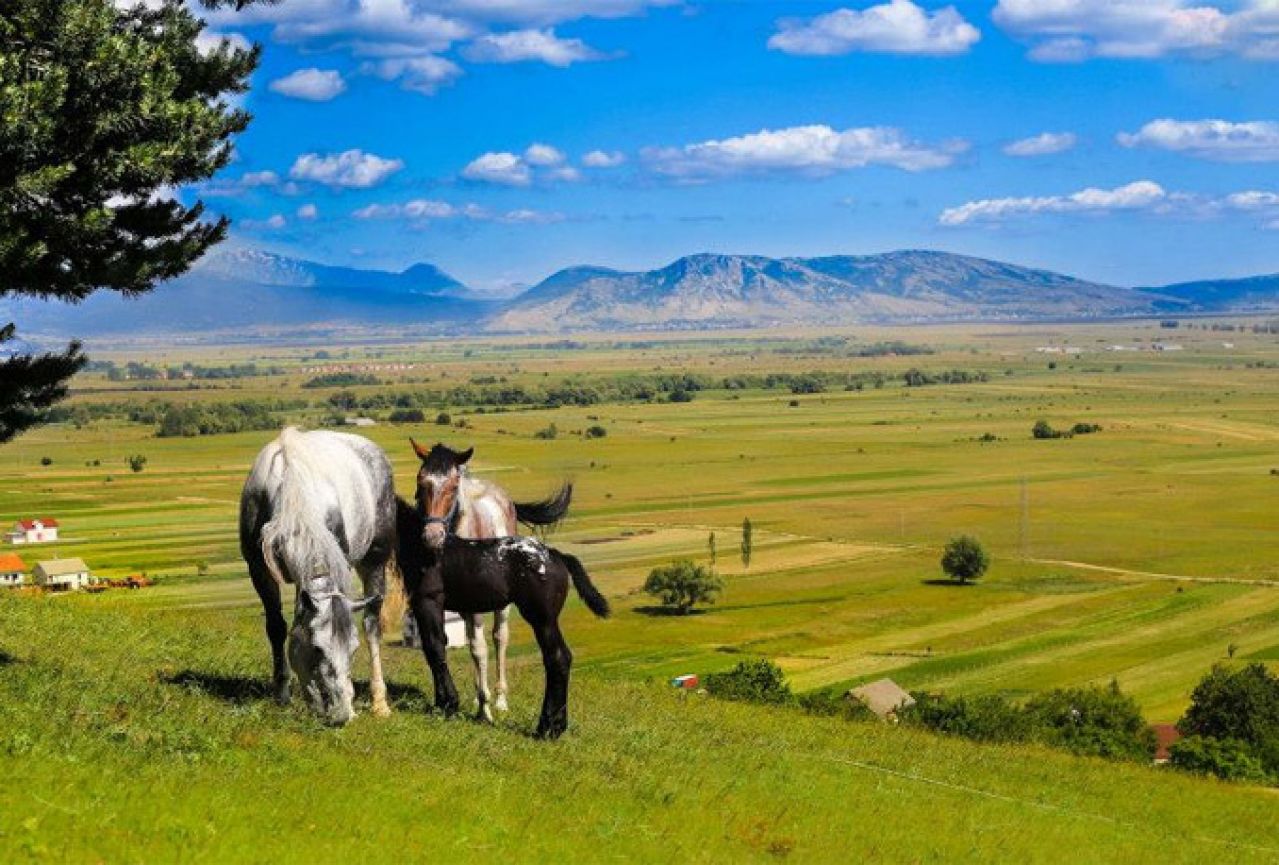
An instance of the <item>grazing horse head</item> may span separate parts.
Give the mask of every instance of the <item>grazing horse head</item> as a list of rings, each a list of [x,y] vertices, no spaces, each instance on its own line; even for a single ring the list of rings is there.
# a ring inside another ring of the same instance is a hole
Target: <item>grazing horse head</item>
[[[473,447],[459,453],[438,442],[428,450],[410,439],[415,452],[422,461],[417,477],[416,498],[418,512],[425,521],[421,539],[427,547],[438,549],[442,547],[447,536],[452,533],[461,502],[460,487],[465,471],[465,466],[473,454]]]
[[[355,625],[355,614],[377,598],[365,598],[359,601],[350,601],[330,576],[322,575],[313,578],[298,588],[295,615],[289,642],[289,662],[312,709],[334,725],[345,725],[354,716],[351,671],[352,658],[359,645],[358,632]]]

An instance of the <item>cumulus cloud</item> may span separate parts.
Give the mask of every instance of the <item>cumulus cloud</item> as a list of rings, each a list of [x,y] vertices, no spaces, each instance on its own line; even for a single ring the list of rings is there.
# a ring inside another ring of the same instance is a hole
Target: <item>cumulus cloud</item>
[[[351,149],[339,154],[323,155],[316,153],[310,153],[299,156],[290,170],[290,177],[299,181],[313,181],[334,187],[357,188],[368,188],[376,185],[404,167],[400,159],[388,159],[357,149]]]
[[[329,101],[346,90],[346,84],[339,72],[335,70],[324,70],[316,68],[307,68],[297,70],[284,77],[272,81],[268,86],[271,91],[294,98],[318,102]]]
[[[1210,4],[1197,0],[999,0],[993,14],[994,21],[1009,33],[1031,45],[1030,57],[1043,62],[1078,62],[1095,57],[1138,59],[1181,55],[1207,57],[1234,54],[1256,60],[1279,60],[1279,5],[1272,0],[1243,0],[1239,2]]]
[[[484,34],[467,45],[462,52],[465,57],[474,62],[503,64],[534,61],[562,68],[577,62],[585,62],[606,59],[605,55],[591,47],[580,39],[558,37],[550,27],[542,30],[533,29]]]
[[[1013,197],[977,200],[944,210],[938,219],[941,225],[954,227],[977,223],[997,223],[1015,218],[1046,214],[1103,214],[1118,211],[1134,211],[1155,209],[1174,199],[1163,187],[1153,181],[1142,180],[1112,189],[1089,188],[1067,195],[1032,197]]]
[[[812,125],[757,132],[728,139],[712,140],[680,147],[648,148],[640,153],[650,171],[660,176],[683,182],[702,182],[739,176],[782,174],[825,176],[841,171],[874,165],[889,166],[912,172],[943,168],[953,163],[956,155],[967,149],[967,143],[956,141],[933,147],[911,140],[900,130],[888,127],[865,127],[837,131],[826,125]]]
[[[529,186],[532,181],[532,173],[530,167],[521,157],[509,152],[490,152],[481,155],[468,164],[462,171],[462,176],[467,179],[482,182],[511,186]]]
[[[244,228],[248,229],[263,230],[279,230],[285,228],[287,224],[286,218],[281,214],[277,213],[264,220],[260,220],[248,219],[240,221],[239,225]]]
[[[1222,120],[1183,121],[1170,119],[1160,119],[1147,123],[1136,133],[1119,133],[1118,142],[1126,147],[1152,147],[1203,159],[1225,162],[1268,162],[1279,161],[1279,122],[1264,121],[1244,122],[1233,122]]]
[[[873,52],[943,56],[966,53],[981,37],[980,31],[966,21],[952,5],[930,13],[910,0],[892,0],[860,11],[842,8],[808,19],[785,19],[779,22],[777,32],[768,40],[768,47],[788,54],[828,56],[862,52]]]
[[[308,203],[299,207],[296,212],[296,216],[301,219],[308,220],[315,220],[318,216],[318,209],[316,205],[312,203]]]
[[[524,158],[530,165],[541,166],[552,166],[559,165],[565,162],[565,155],[555,147],[540,143],[534,143],[527,148],[524,154]]]
[[[466,179],[479,182],[516,187],[527,187],[534,183],[575,182],[581,179],[581,174],[576,168],[566,164],[567,158],[563,152],[547,143],[533,143],[521,154],[504,151],[487,152],[471,161],[462,171],[462,176]]]
[[[402,89],[427,95],[433,95],[440,87],[450,84],[463,74],[461,68],[448,59],[432,55],[416,57],[391,58],[364,64],[362,71],[388,81],[398,81]]]
[[[385,219],[402,219],[420,226],[439,220],[463,220],[512,224],[548,224],[564,221],[565,215],[556,212],[542,211],[524,208],[505,211],[493,211],[473,203],[456,206],[442,200],[416,199],[407,202],[395,204],[370,204],[351,213],[355,218],[364,220]]]
[[[443,13],[446,3],[415,0],[292,0],[278,4],[256,4],[240,11],[226,10],[209,14],[210,20],[244,25],[273,24],[271,35],[273,41],[316,49],[342,49],[361,56],[377,56],[427,54],[442,51],[479,31],[476,22]]]
[[[586,153],[582,158],[582,164],[589,168],[612,168],[622,165],[626,160],[625,155],[618,151],[608,152],[596,149]]]
[[[1001,149],[1005,155],[1017,157],[1031,157],[1056,154],[1073,149],[1077,143],[1077,136],[1073,133],[1056,133],[1046,132],[1041,134],[1011,142]]]
[[[229,49],[245,51],[252,47],[248,40],[240,34],[232,32],[220,32],[206,28],[196,38],[195,42],[197,51],[206,56],[219,50],[225,44]]]

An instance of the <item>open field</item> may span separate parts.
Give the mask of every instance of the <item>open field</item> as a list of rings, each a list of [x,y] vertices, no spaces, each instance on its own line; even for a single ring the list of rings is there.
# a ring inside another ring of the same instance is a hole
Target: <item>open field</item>
[[[746,654],[777,660],[798,690],[846,685],[889,674],[908,688],[1021,696],[1050,687],[1117,680],[1154,721],[1175,721],[1200,675],[1228,656],[1279,662],[1279,336],[1128,323],[1015,329],[990,326],[734,335],[627,336],[556,345],[514,340],[351,347],[317,362],[310,347],[99,352],[119,362],[278,365],[279,374],[223,381],[116,381],[85,374],[71,404],[307,399],[278,418],[314,425],[333,413],[328,396],[444,389],[489,381],[531,387],[689,373],[713,379],[776,373],[884,373],[884,386],[792,395],[790,387],[698,390],[692,402],[623,402],[549,408],[440,405],[466,427],[383,423],[359,430],[389,451],[405,495],[417,466],[406,437],[476,446],[475,471],[502,482],[518,499],[540,496],[564,476],[577,481],[573,514],[554,541],[582,558],[618,613],[596,622],[572,599],[564,627],[577,656],[573,730],[560,746],[526,742],[541,676],[528,629],[516,624],[516,712],[498,731],[421,717],[427,674],[420,657],[395,649],[389,671],[404,710],[387,723],[364,717],[343,733],[320,730],[298,710],[280,711],[259,698],[269,663],[259,613],[239,559],[235,523],[239,485],[270,431],[157,439],[154,426],[115,418],[41,428],[0,451],[0,515],[57,517],[65,526],[57,554],[82,556],[103,575],[146,571],[162,581],[154,590],[70,598],[1,598],[0,716],[13,734],[0,742],[0,765],[21,781],[2,792],[1,858],[117,859],[148,848],[152,859],[265,860],[279,838],[251,818],[268,802],[273,826],[290,821],[303,777],[309,806],[350,812],[350,838],[303,838],[287,855],[301,858],[307,845],[413,844],[471,861],[526,839],[538,859],[562,858],[585,845],[620,858],[847,858],[850,844],[867,861],[1045,860],[1067,843],[1094,861],[1261,860],[1279,855],[1273,795],[1023,748],[1003,749],[669,695],[655,681],[670,674],[725,670]],[[719,605],[691,618],[652,615],[639,588],[650,567],[683,555],[704,559],[714,530],[727,589]],[[975,587],[937,584],[940,545],[959,532],[979,536],[995,557],[990,575]],[[302,389],[317,367],[370,366],[378,384]],[[848,348],[885,339],[932,348],[931,355],[856,357]],[[903,387],[902,371],[985,373],[986,381]],[[1035,441],[1030,427],[1042,417],[1058,428],[1097,422],[1099,434]],[[736,555],[743,517],[755,524],[755,552],[748,570]],[[1178,342],[1182,351],[1104,352],[1104,347]],[[1045,354],[1037,346],[1078,345],[1082,355]],[[148,457],[141,474],[123,464],[132,453]],[[579,434],[591,424],[608,430],[602,439]],[[30,564],[54,550],[22,549]],[[533,438],[553,422],[557,438]],[[501,799],[527,803],[503,813]]]

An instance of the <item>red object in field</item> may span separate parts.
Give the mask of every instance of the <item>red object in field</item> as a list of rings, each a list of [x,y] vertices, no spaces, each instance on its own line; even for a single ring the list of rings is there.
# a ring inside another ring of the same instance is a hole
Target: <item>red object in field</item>
[[[694,689],[698,687],[699,683],[699,677],[695,674],[686,674],[673,678],[671,681],[672,686],[683,689]]]

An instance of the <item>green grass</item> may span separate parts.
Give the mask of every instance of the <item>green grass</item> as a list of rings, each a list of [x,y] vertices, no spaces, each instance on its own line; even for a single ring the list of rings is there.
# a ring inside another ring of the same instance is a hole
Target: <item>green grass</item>
[[[527,500],[568,477],[577,483],[572,515],[553,541],[581,557],[617,611],[612,621],[595,621],[571,598],[564,626],[577,655],[571,735],[554,746],[529,741],[542,674],[527,628],[515,626],[515,713],[495,729],[430,716],[418,690],[428,686],[422,658],[395,648],[388,654],[401,712],[386,722],[364,717],[339,733],[257,698],[269,666],[257,602],[244,575],[235,528],[240,483],[270,432],[159,440],[152,428],[120,421],[40,428],[0,451],[0,515],[56,515],[65,525],[61,543],[19,551],[31,562],[55,554],[81,556],[108,577],[146,571],[162,583],[149,591],[66,598],[0,597],[0,715],[0,842],[0,861],[278,861],[341,855],[402,859],[405,849],[462,859],[599,859],[959,861],[1055,860],[1063,850],[1087,861],[1230,861],[1279,857],[1271,794],[1037,750],[981,747],[919,734],[681,697],[659,684],[671,674],[720,671],[753,654],[775,659],[798,690],[849,685],[889,674],[911,688],[1023,696],[1048,688],[1118,681],[1154,721],[1175,721],[1202,673],[1230,655],[1279,664],[1279,476],[1279,369],[1245,365],[1279,360],[1276,337],[1233,332],[1230,353],[1211,331],[1180,331],[1181,354],[1086,355],[1050,371],[1034,347],[1053,340],[1089,347],[1166,336],[1150,323],[1040,328],[963,327],[854,332],[860,342],[889,338],[935,346],[934,356],[857,359],[800,349],[814,334],[681,335],[552,351],[513,339],[349,347],[350,363],[414,363],[357,392],[451,387],[485,375],[523,384],[684,370],[702,373],[981,369],[989,382],[793,396],[786,391],[702,391],[692,403],[608,405],[483,413],[447,406],[468,428],[381,425],[361,431],[387,449],[406,494],[417,466],[406,437],[477,446],[474,470]],[[312,348],[246,346],[119,352],[158,363],[255,361],[285,366],[287,375],[157,393],[89,376],[79,381],[72,402],[237,399],[301,395],[322,404],[329,392],[299,389]],[[678,557],[706,558],[708,532],[716,532],[726,591],[720,603],[693,617],[652,616],[640,588],[649,569]],[[956,534],[977,535],[995,557],[989,576],[970,588],[938,583],[940,546]],[[1029,428],[1041,417],[1060,427],[1095,421],[1100,434],[1035,442]],[[756,548],[749,570],[736,556],[742,518],[753,520]],[[314,423],[328,411],[319,405],[285,419]],[[598,423],[609,436],[588,441],[575,432]],[[562,433],[552,442],[532,438],[552,421]],[[149,458],[137,475],[123,461],[136,452]],[[454,658],[465,695],[470,673]]]

